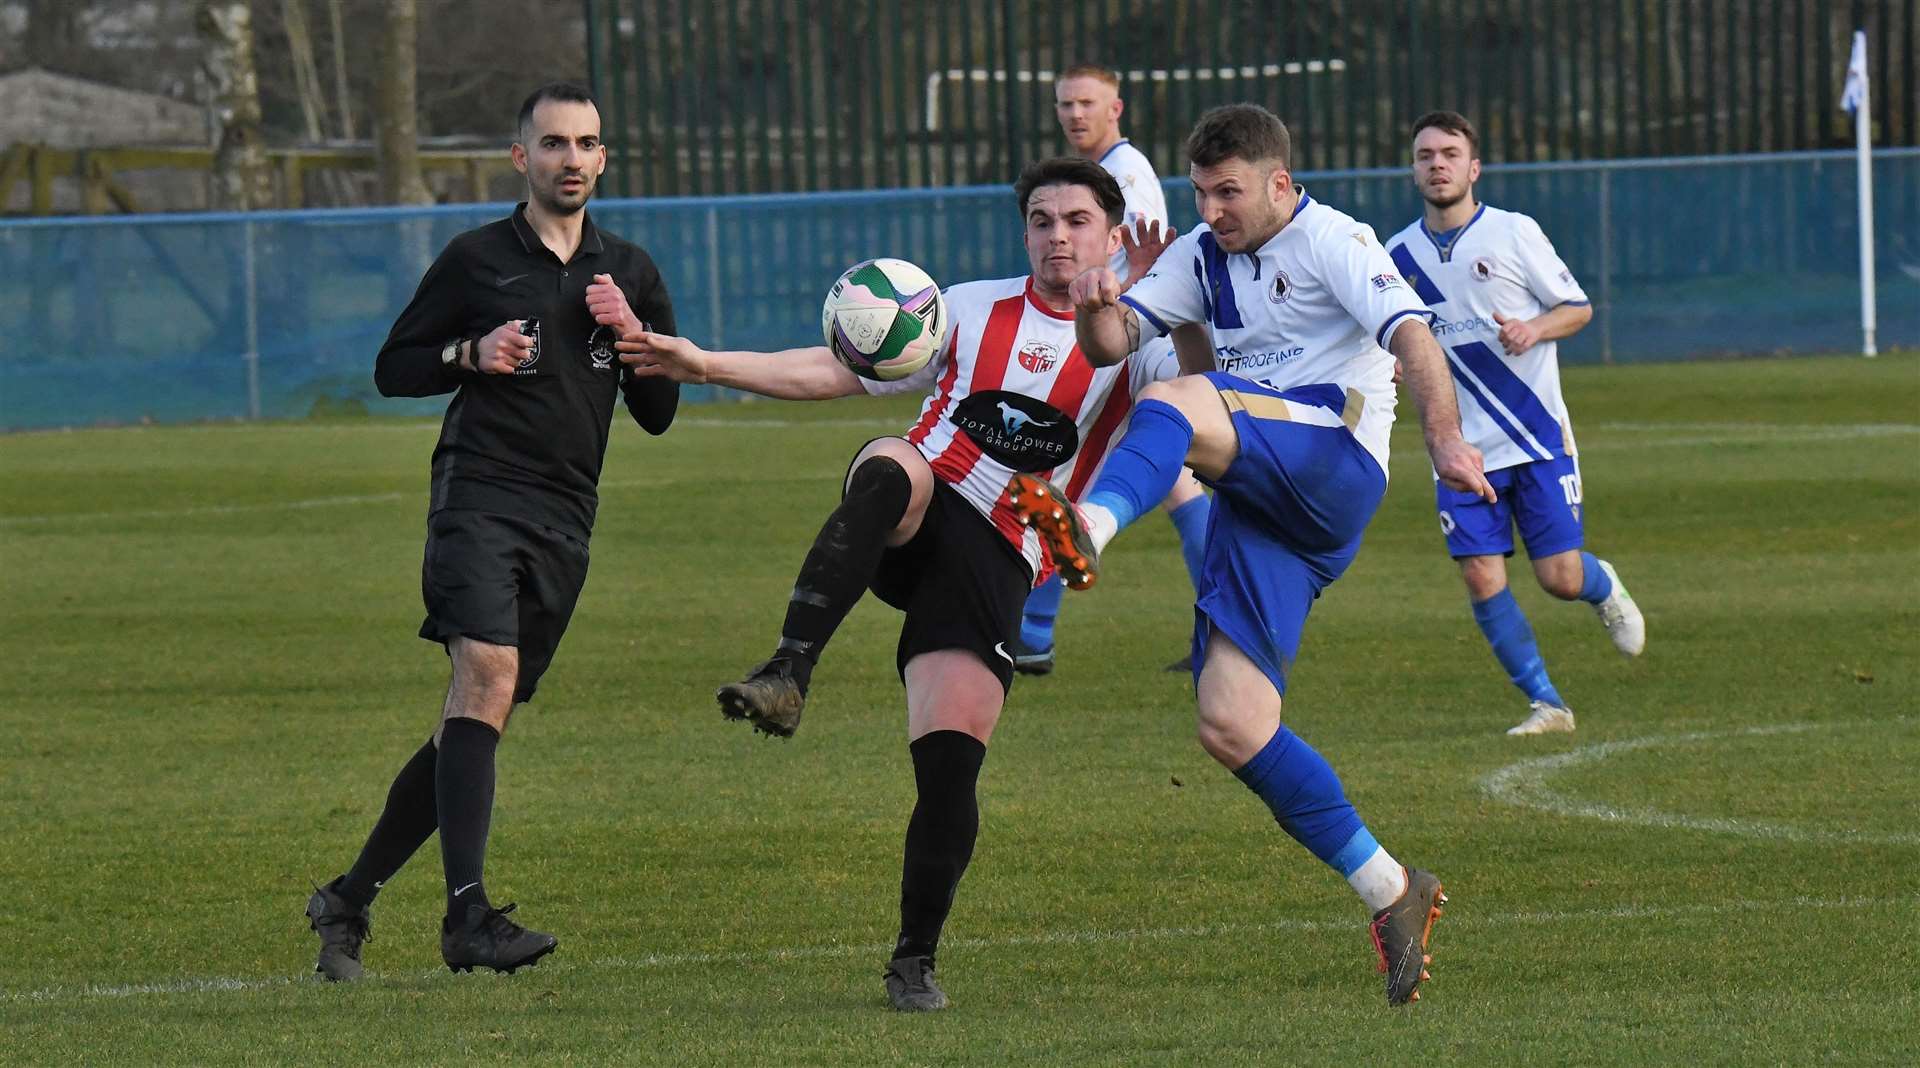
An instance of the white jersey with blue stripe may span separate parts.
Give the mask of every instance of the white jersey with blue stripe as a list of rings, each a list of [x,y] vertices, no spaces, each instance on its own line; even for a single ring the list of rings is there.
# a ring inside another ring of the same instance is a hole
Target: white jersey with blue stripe
[[[1131,229],[1139,218],[1156,221],[1164,227],[1169,219],[1166,200],[1156,172],[1144,154],[1123,138],[1108,149],[1097,162],[1119,183],[1124,200],[1124,225]],[[1115,253],[1110,267],[1122,281],[1126,281],[1127,271],[1126,255],[1124,249]]]
[[[1487,471],[1577,454],[1560,382],[1556,342],[1543,341],[1515,357],[1504,354],[1495,313],[1514,319],[1531,319],[1564,304],[1587,304],[1589,299],[1533,218],[1482,204],[1463,228],[1436,236],[1420,218],[1389,240],[1390,253],[1401,275],[1436,314],[1434,333],[1446,351],[1455,383],[1464,437],[1482,451]]]
[[[1431,316],[1402,279],[1371,228],[1308,197],[1303,189],[1291,221],[1254,253],[1225,253],[1204,224],[1179,237],[1161,256],[1152,270],[1120,298],[1140,316],[1143,339],[1156,338],[1187,322],[1206,322],[1215,346],[1215,368],[1297,396],[1292,418],[1321,425],[1344,426],[1386,471],[1394,412],[1393,358],[1383,347],[1403,321]]]

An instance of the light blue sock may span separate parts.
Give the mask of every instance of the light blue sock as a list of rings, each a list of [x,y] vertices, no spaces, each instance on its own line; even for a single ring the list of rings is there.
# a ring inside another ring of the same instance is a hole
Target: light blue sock
[[[1583,568],[1583,585],[1577,599],[1585,602],[1597,604],[1607,599],[1613,593],[1613,582],[1606,572],[1600,568],[1598,559],[1592,554],[1584,551],[1580,555]]]
[[[1211,498],[1203,494],[1175,508],[1169,515],[1179,537],[1183,560],[1196,593],[1200,592],[1206,533],[1211,511]]]
[[[1534,635],[1525,616],[1508,587],[1486,601],[1473,604],[1473,614],[1497,659],[1508,674],[1511,681],[1532,700],[1544,701],[1565,708],[1565,703],[1550,681]]]
[[[1176,408],[1162,401],[1148,399],[1135,406],[1128,429],[1106,461],[1083,503],[1101,506],[1114,515],[1120,530],[1167,498],[1179,476],[1194,434],[1191,424]]]
[[[1318,752],[1281,724],[1266,746],[1234,774],[1266,803],[1283,829],[1316,856],[1348,877],[1372,855],[1377,846],[1349,801],[1334,770]]]
[[[1026,600],[1020,634],[1022,644],[1037,653],[1052,649],[1054,641],[1054,626],[1063,598],[1065,587],[1057,578],[1034,589]]]

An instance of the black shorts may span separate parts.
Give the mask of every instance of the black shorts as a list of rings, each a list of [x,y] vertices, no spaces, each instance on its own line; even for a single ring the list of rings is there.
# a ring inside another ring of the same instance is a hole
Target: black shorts
[[[528,701],[551,662],[583,588],[589,560],[587,543],[572,535],[527,519],[470,510],[442,510],[431,515],[422,568],[422,590],[427,616],[419,631],[420,637],[444,644],[457,635],[519,649],[519,669],[514,702]]]
[[[903,679],[906,663],[917,654],[948,649],[973,651],[999,679],[1004,691],[1010,690],[1014,672],[1006,644],[1017,636],[1032,581],[1028,565],[1005,538],[951,486],[938,480],[920,528],[911,541],[885,551],[870,587],[882,601],[906,613],[897,649],[897,668]]]

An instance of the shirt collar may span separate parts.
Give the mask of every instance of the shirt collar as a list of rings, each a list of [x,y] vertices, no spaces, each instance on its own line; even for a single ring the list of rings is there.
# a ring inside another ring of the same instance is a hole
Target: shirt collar
[[[511,218],[514,230],[526,252],[531,255],[543,253],[552,256],[526,217],[527,202],[520,202],[516,207]],[[583,207],[581,241],[575,257],[598,254],[604,252],[604,242],[588,212]]]

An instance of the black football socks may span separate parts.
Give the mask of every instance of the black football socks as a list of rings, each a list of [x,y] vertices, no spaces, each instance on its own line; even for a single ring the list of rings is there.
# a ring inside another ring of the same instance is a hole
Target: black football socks
[[[793,677],[804,693],[823,647],[872,581],[889,534],[905,515],[912,489],[909,476],[898,462],[883,456],[874,456],[861,463],[851,476],[843,500],[825,522],[803,563],[787,611],[776,656],[791,661]]]
[[[910,743],[918,796],[906,835],[901,896],[901,926],[893,958],[934,954],[959,883],[969,863],[980,826],[976,787],[987,746],[964,732],[933,731]]]
[[[385,882],[399,870],[435,830],[438,824],[436,794],[436,748],[430,738],[406,763],[391,784],[384,809],[352,868],[332,885],[333,890],[350,903],[363,908],[370,904]]]
[[[444,721],[436,766],[435,787],[449,916],[463,916],[472,904],[489,904],[481,881],[495,789],[495,754],[501,735],[491,726],[473,718],[455,717]]]

